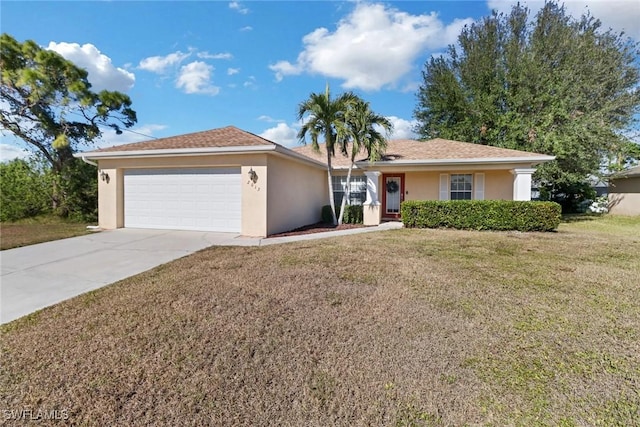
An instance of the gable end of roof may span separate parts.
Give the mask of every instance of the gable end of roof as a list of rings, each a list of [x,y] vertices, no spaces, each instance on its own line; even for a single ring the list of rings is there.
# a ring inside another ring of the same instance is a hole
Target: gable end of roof
[[[140,142],[127,144],[94,150],[95,153],[116,152],[158,150],[170,150],[212,148],[239,147],[277,146],[278,144],[254,134],[237,128],[233,126],[226,126],[228,127],[162,138]]]

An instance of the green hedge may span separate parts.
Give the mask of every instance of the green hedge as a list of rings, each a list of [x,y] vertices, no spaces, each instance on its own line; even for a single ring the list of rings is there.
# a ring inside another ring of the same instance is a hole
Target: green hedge
[[[557,228],[560,223],[561,215],[561,206],[554,202],[510,201],[498,200],[458,200],[456,201],[404,201],[401,206],[401,216],[405,227],[412,228],[437,228],[441,227],[461,229],[490,230],[547,231],[551,231]]]
[[[343,218],[343,223],[348,224],[363,224],[363,205],[345,205],[345,210]]]
[[[332,224],[333,222],[333,217],[330,205],[324,205],[322,208],[321,214],[321,218],[322,222],[328,224]]]
[[[363,206],[353,205],[346,205],[344,214],[343,219],[343,224],[363,224]],[[333,219],[331,213],[331,209],[330,205],[326,205],[322,207],[322,211],[321,218],[324,223],[332,223]],[[339,217],[340,206],[336,206],[336,217]]]

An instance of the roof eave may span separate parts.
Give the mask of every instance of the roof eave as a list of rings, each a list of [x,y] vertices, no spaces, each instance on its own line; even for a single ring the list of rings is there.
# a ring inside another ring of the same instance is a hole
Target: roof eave
[[[356,165],[369,167],[376,166],[435,166],[458,165],[463,164],[467,165],[498,164],[512,164],[517,163],[521,164],[526,163],[537,164],[554,160],[556,156],[552,156],[542,155],[544,156],[526,157],[482,158],[443,159],[406,160],[376,161],[377,162],[361,161],[356,162]]]
[[[317,160],[296,152],[296,151],[290,149],[283,146],[278,145],[275,149],[276,152],[285,156],[288,156],[303,162],[317,167],[326,168],[326,164]]]
[[[260,146],[243,146],[221,147],[192,148],[172,149],[133,150],[115,151],[99,151],[75,153],[73,157],[80,158],[85,158],[94,160],[126,158],[159,157],[184,156],[209,155],[232,154],[257,153],[276,151],[277,145],[262,145]]]
[[[640,172],[634,172],[632,173],[622,173],[611,175],[609,179],[611,180],[614,179],[636,178],[640,177]]]

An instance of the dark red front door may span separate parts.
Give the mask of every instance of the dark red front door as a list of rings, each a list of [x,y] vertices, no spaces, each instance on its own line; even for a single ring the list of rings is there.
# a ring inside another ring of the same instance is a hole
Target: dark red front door
[[[382,215],[383,218],[394,219],[400,218],[400,205],[403,200],[404,202],[404,174],[382,174],[382,206],[383,210]]]

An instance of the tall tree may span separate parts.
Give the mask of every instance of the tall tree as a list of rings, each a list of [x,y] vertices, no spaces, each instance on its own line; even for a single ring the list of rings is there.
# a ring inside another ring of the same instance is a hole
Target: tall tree
[[[393,124],[384,116],[374,113],[370,108],[370,104],[361,99],[350,105],[345,115],[346,126],[345,133],[345,138],[341,139],[341,152],[350,158],[350,164],[347,175],[345,192],[341,204],[340,213],[338,219],[338,224],[342,224],[346,203],[350,196],[352,170],[355,165],[356,157],[360,154],[366,153],[368,161],[374,161],[379,160],[386,150],[387,144],[387,137],[393,128]]]
[[[121,129],[131,127],[137,120],[135,111],[131,107],[131,100],[127,95],[116,91],[92,92],[87,71],[78,67],[55,52],[40,48],[35,42],[28,40],[21,43],[4,32],[0,37],[0,67],[1,71],[0,94],[0,123],[2,127],[27,143],[32,151],[43,156],[50,164],[55,175],[60,175],[66,164],[72,161],[72,154],[78,146],[89,144],[101,136],[101,128],[109,127],[121,134]]]
[[[529,20],[529,9],[519,5],[514,6],[509,14],[493,14],[480,22],[464,28],[458,39],[459,47],[450,45],[447,56],[434,57],[426,63],[423,72],[423,83],[417,94],[418,104],[414,112],[419,124],[416,129],[422,138],[439,137],[555,155],[557,159],[539,167],[536,179],[555,195],[569,192],[590,175],[597,175],[603,165],[615,168],[620,164],[602,165],[608,158],[617,163],[626,160],[634,151],[627,136],[638,125],[634,116],[640,111],[640,72],[638,68],[638,45],[621,34],[602,30],[600,22],[587,14],[576,20],[567,15],[564,8],[548,1],[534,19]]]
[[[343,93],[335,99],[331,99],[328,83],[324,93],[311,93],[308,99],[299,104],[297,118],[305,121],[298,134],[298,138],[302,143],[306,143],[306,137],[309,136],[314,150],[320,151],[319,138],[324,138],[327,161],[327,170],[329,197],[333,218],[333,224],[337,225],[337,219],[335,211],[335,202],[333,193],[332,170],[332,158],[335,154],[336,145],[341,147],[346,133],[345,113],[359,98],[351,92]]]

